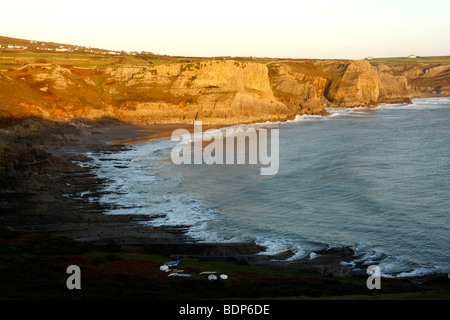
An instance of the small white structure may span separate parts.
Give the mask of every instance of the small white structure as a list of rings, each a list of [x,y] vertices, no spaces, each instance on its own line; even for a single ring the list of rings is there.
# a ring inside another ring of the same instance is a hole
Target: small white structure
[[[160,265],[160,271],[168,271],[169,269],[170,268],[166,265],[162,265],[161,267]]]
[[[211,273],[208,277],[208,280],[213,281],[213,280],[217,280],[217,276],[216,276],[212,274]]]
[[[408,57],[411,59],[417,58],[416,57],[416,55],[412,54]]]

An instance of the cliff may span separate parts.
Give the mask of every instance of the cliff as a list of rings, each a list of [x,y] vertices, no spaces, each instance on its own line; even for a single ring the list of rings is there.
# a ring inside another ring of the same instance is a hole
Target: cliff
[[[141,124],[160,122],[175,123],[180,122],[191,123],[195,120],[201,120],[207,123],[228,123],[285,120],[296,116],[286,105],[278,101],[271,90],[267,68],[264,64],[214,60],[188,64],[177,64],[153,66],[147,68],[128,66],[106,68],[106,70],[77,68],[68,66],[64,67],[51,64],[30,64],[24,67],[5,71],[1,76],[1,108],[3,115],[17,116],[36,115],[44,117],[78,118],[93,119],[104,117],[113,117],[130,123]]]
[[[185,63],[177,63],[143,66],[123,65],[112,65],[102,68],[86,68],[48,63],[33,63],[0,72],[0,116],[12,118],[34,116],[55,119],[70,119],[79,118],[91,120],[106,117],[114,118],[134,124],[165,123],[192,123],[195,119],[212,124],[228,124],[242,122],[277,121],[292,119],[299,114],[327,115],[326,107],[344,107],[375,106],[381,103],[411,103],[410,98],[435,95],[448,95],[450,91],[450,65],[419,64],[391,65],[360,60],[274,60],[264,63],[217,59],[208,59]]]
[[[185,64],[162,65],[144,69],[131,67],[109,68],[106,71],[111,82],[109,94],[118,94],[126,99],[116,100],[114,113],[126,121],[134,121],[137,117],[143,122],[191,122],[195,120],[201,120],[206,123],[226,123],[285,120],[292,117],[292,111],[285,105],[277,100],[271,91],[267,67],[258,63],[240,63],[236,61],[209,61]]]
[[[400,66],[396,66],[392,68],[394,75],[402,74],[407,78],[408,82],[412,89],[412,97],[419,97],[444,96],[450,96],[450,64],[420,63],[414,64]]]
[[[295,101],[298,105],[300,113],[323,114],[323,107],[346,107],[375,106],[381,103],[410,103],[411,89],[405,76],[399,74],[395,74],[391,68],[385,65],[374,66],[367,61],[361,60],[350,61],[346,60],[339,61],[327,60],[310,60],[301,62],[293,61],[279,63],[270,65],[272,76],[271,80],[274,92],[290,102]]]
[[[314,69],[311,71],[309,63],[285,62],[268,64],[270,72],[270,81],[272,89],[277,98],[288,106],[297,114],[324,115],[328,114],[324,108],[329,106],[329,102],[325,97],[325,92],[330,80],[328,76]]]

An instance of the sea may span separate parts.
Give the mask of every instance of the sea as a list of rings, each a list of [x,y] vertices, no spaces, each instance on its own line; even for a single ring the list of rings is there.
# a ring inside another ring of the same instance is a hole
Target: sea
[[[289,250],[294,253],[290,260],[304,257],[323,248],[351,246],[367,264],[376,263],[385,277],[406,277],[450,272],[450,97],[412,99],[414,104],[383,104],[375,108],[329,108],[330,116],[302,116],[290,121],[237,125],[230,128],[279,130],[279,169],[275,175],[260,175],[261,164],[174,164],[170,154],[177,142],[168,137],[133,145],[127,150],[112,154],[87,153],[93,159],[94,171],[99,177],[108,179],[103,195],[94,199],[110,206],[109,214],[146,214],[152,219],[142,223],[154,226],[186,226],[188,239],[199,242],[232,242],[253,241],[268,248],[264,253],[273,254]]]

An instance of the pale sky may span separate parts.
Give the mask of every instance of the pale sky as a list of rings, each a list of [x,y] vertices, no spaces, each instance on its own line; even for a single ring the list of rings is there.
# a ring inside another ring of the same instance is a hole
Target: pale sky
[[[336,58],[361,59],[368,56],[379,57],[395,57],[413,54],[422,56],[441,55],[450,55],[450,0],[406,1],[402,0],[380,1],[348,0],[332,1],[328,0],[314,1],[291,0],[255,1],[236,0],[221,1],[205,0],[183,1],[90,0],[56,1],[47,0],[29,1],[18,0],[12,1],[0,0],[0,35],[33,40],[49,41],[115,50],[136,51],[149,51],[160,54],[191,56],[245,56],[291,58]]]

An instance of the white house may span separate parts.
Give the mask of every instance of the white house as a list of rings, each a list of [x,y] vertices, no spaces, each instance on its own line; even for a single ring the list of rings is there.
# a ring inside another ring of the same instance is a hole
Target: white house
[[[416,57],[416,55],[411,54],[409,57],[411,59],[417,58]]]

